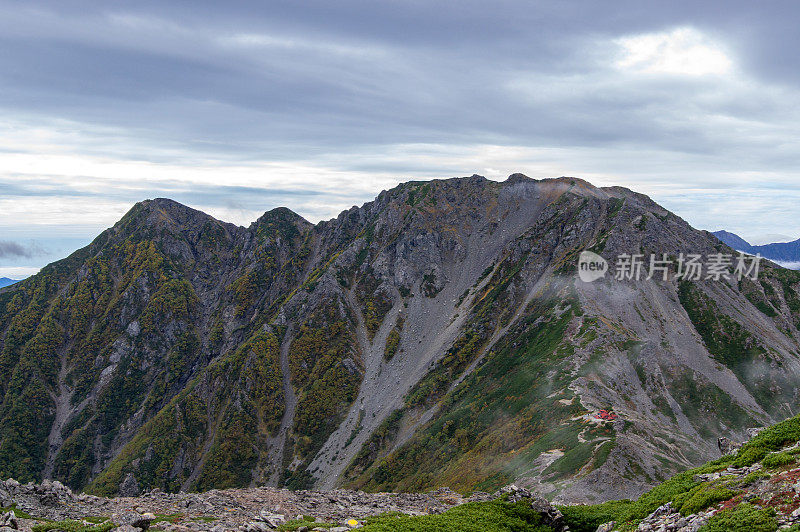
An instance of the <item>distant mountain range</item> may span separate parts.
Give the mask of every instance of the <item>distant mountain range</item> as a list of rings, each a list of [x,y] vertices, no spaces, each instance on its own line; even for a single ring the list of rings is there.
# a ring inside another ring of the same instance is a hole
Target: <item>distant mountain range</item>
[[[712,233],[721,241],[734,249],[748,253],[757,254],[774,261],[795,263],[800,262],[800,239],[786,243],[774,243],[756,246],[751,245],[746,240],[735,234],[724,230]]]
[[[18,280],[16,280],[4,277],[0,277],[0,288],[2,288],[13,284],[18,282]]]

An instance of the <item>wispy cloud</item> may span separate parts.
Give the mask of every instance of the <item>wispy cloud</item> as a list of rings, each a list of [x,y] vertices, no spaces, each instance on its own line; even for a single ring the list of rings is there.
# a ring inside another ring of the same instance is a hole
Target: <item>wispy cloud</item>
[[[789,269],[800,270],[800,262],[786,262],[776,261],[779,265],[785,268]]]
[[[31,266],[29,267],[4,267],[0,266],[0,277],[5,277],[17,280],[26,278],[39,272],[40,268]]]
[[[0,259],[9,258],[31,258],[42,255],[46,252],[34,244],[27,244],[27,245],[16,242],[4,240],[0,240]]]

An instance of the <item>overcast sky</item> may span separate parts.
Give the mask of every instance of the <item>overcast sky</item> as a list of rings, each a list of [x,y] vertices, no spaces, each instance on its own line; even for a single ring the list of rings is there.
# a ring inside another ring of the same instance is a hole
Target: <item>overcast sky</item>
[[[141,199],[166,196],[243,226],[275,206],[287,206],[312,221],[324,220],[405,180],[478,174],[497,180],[518,171],[533,177],[580,176],[598,185],[623,185],[647,194],[700,229],[728,229],[754,241],[800,237],[800,5],[796,2],[650,2],[414,1],[160,1],[0,2],[0,276],[23,276],[86,243]]]

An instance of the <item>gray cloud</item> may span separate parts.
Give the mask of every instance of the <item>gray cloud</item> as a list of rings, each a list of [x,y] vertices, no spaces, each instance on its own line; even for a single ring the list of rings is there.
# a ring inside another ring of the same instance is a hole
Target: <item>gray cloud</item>
[[[0,240],[0,259],[17,258],[26,258],[28,259],[42,255],[45,252],[39,246],[33,243],[26,245],[11,241],[4,240]]]
[[[744,2],[700,8],[694,4],[623,3],[611,10],[592,1],[558,5],[505,2],[498,7],[469,2],[443,6],[354,2],[337,3],[335,10],[323,3],[299,6],[272,3],[260,10],[240,3],[218,8],[205,2],[189,10],[180,1],[112,8],[60,3],[42,3],[39,10],[6,9],[0,56],[6,105],[18,111],[53,114],[84,122],[141,129],[153,142],[175,143],[186,149],[228,153],[235,157],[292,158],[312,152],[358,151],[363,146],[414,142],[608,146],[623,142],[675,150],[723,150],[743,141],[752,143],[761,137],[745,133],[735,136],[727,129],[701,121],[705,114],[729,114],[745,120],[769,120],[785,111],[786,100],[774,102],[768,93],[756,98],[749,91],[719,93],[720,87],[678,80],[636,81],[617,76],[603,65],[602,42],[624,35],[690,24],[706,29],[736,49],[744,47],[743,66],[763,75],[763,61],[751,60],[750,55],[767,52],[774,27],[787,28],[784,14]],[[794,54],[783,52],[780,64],[798,64]],[[519,82],[528,84],[526,93],[508,89]],[[769,73],[771,79],[790,69],[777,68]]]

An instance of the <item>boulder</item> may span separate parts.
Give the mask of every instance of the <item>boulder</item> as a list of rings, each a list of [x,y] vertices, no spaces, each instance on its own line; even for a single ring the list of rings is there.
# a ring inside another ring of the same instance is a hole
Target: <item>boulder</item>
[[[129,473],[122,482],[119,487],[119,495],[123,497],[134,497],[140,495],[140,487],[138,482],[133,473]]]
[[[138,531],[148,529],[155,518],[155,515],[151,513],[142,513],[127,511],[116,515],[112,515],[112,520],[122,526],[128,526]]]
[[[740,448],[741,448],[742,444],[734,441],[726,437],[718,437],[718,447],[722,456],[726,456],[735,452]]]
[[[245,532],[267,532],[273,530],[273,528],[264,522],[260,521],[251,521],[241,527],[240,529]]]
[[[153,520],[155,520],[155,515],[151,513],[144,513],[136,519],[130,524],[139,529],[143,530],[147,530],[150,526]]]
[[[14,529],[18,529],[18,524],[16,516],[13,512],[8,512],[0,514],[0,527],[4,527]]]
[[[284,514],[279,514],[273,513],[266,509],[262,509],[257,518],[258,519],[265,522],[271,527],[276,528],[285,523],[286,520]]]
[[[521,501],[526,501],[530,503],[531,508],[542,516],[542,524],[551,528],[556,532],[563,532],[568,530],[562,513],[548,501],[542,497],[534,494],[527,489],[518,487],[514,485],[510,485],[499,490],[497,497],[508,496],[507,500],[513,503]]]

